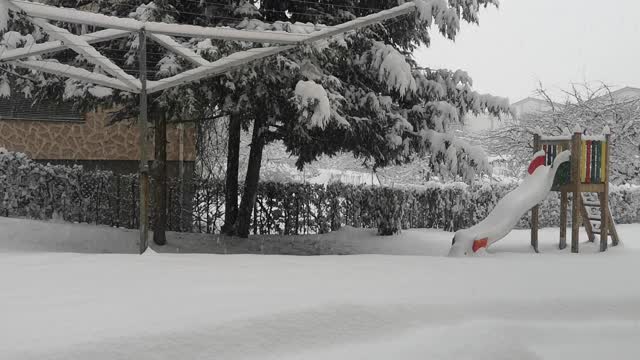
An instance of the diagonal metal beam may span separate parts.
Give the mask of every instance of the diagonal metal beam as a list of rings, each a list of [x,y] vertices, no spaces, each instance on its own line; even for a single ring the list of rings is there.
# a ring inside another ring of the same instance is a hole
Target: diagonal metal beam
[[[36,56],[61,51],[68,48],[62,41],[50,41],[47,42],[5,51],[0,56],[0,61],[7,61],[14,60],[26,57]],[[116,39],[126,36],[132,32],[122,30],[108,29],[88,34],[82,35],[79,37],[89,44],[93,44]]]
[[[22,0],[9,0],[10,6],[15,10],[24,11],[29,15],[34,17],[71,23],[84,24],[101,27],[131,31],[138,31],[144,29],[151,33],[172,36],[255,42],[279,44],[292,44],[307,43],[320,40],[382,21],[400,16],[415,11],[417,5],[413,2],[408,2],[391,9],[386,10],[319,31],[308,34],[291,33],[279,31],[259,31],[239,30],[231,28],[211,27],[177,24],[170,24],[154,22],[141,22],[134,19],[116,17],[68,8],[56,7],[34,2]]]
[[[84,57],[88,61],[99,66],[108,73],[114,76],[126,84],[132,89],[140,89],[140,81],[131,75],[127,73],[109,59],[103,55],[87,42],[79,36],[71,33],[67,30],[53,25],[42,19],[32,17],[31,21],[35,24],[39,26],[52,37],[57,39],[76,52]]]
[[[19,12],[24,11],[29,16],[51,20],[79,24],[83,24],[106,28],[125,30],[133,32],[139,31],[144,24],[134,19],[126,18],[121,18],[69,8],[51,6],[40,3],[22,0],[9,0],[9,4],[12,10]]]
[[[138,93],[139,90],[130,88],[128,85],[117,79],[104,75],[88,71],[88,70],[51,61],[29,60],[23,61],[11,61],[10,64],[21,67],[65,77],[112,88],[118,89],[129,92]]]
[[[205,27],[192,25],[172,24],[153,22],[143,22],[128,18],[122,18],[62,7],[55,7],[39,3],[22,0],[8,0],[12,9],[25,12],[32,17],[77,24],[83,24],[107,28],[125,30],[135,32],[145,29],[146,31],[164,35],[197,38],[207,38],[225,40],[281,44],[294,44],[303,40],[309,36],[305,34],[294,34],[281,31],[254,31],[215,27]]]
[[[263,31],[241,30],[231,28],[217,27],[205,27],[193,25],[173,24],[169,24],[153,22],[149,22],[145,24],[145,28],[148,32],[165,35],[172,36],[194,38],[206,38],[233,41],[238,41],[279,44],[296,44],[308,38],[310,36],[306,34],[291,33],[282,31]]]
[[[309,43],[325,39],[337,35],[364,27],[410,13],[416,10],[416,6],[414,2],[408,2],[399,6],[370,15],[358,18],[336,26],[328,27],[322,30],[316,32],[310,33],[308,37],[301,42],[305,43]]]
[[[337,26],[331,27],[309,34],[298,34],[270,31],[253,31],[174,24],[156,23],[150,22],[144,23],[133,19],[121,18],[72,9],[55,7],[23,0],[8,0],[12,10],[23,11],[35,18],[31,20],[60,41],[36,45],[41,53],[58,50],[62,47],[69,47],[119,79],[114,79],[107,76],[95,74],[85,70],[58,64],[57,70],[61,67],[76,69],[71,77],[66,71],[56,73],[62,75],[127,91],[140,92],[141,83],[98,52],[89,44],[89,40],[48,23],[44,19],[118,29],[128,32],[133,31],[145,31],[163,46],[188,59],[199,67],[159,81],[149,82],[149,94],[219,74],[252,61],[291,49],[295,45],[311,43],[415,11],[416,3],[409,2],[388,10],[353,20]],[[259,48],[239,52],[214,62],[209,62],[174,40],[169,36],[176,36],[196,38],[210,38],[226,40],[275,43],[288,45]],[[32,62],[12,62],[18,64],[30,63],[31,68],[42,67],[41,71],[53,72],[51,62]],[[15,59],[18,55],[23,56],[26,52],[22,49],[16,49],[9,59]],[[3,56],[0,60],[6,60]]]
[[[147,36],[162,46],[187,60],[193,64],[197,66],[208,66],[212,63],[210,62],[199,55],[192,50],[176,41],[171,37],[166,35],[147,33]]]
[[[207,66],[202,66],[165,79],[149,82],[149,87],[148,92],[152,93],[156,92],[187,83],[196,81],[223,73],[252,61],[273,55],[294,48],[294,46],[290,45],[288,46],[280,46],[260,48],[256,48],[241,52],[237,52],[219,60],[212,62]]]

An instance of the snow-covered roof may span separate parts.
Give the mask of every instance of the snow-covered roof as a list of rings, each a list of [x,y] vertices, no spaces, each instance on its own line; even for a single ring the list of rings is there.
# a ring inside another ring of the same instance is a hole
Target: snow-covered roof
[[[604,95],[598,97],[596,100],[600,99],[604,99],[608,100],[612,98],[616,100],[626,100],[636,98],[640,98],[640,88],[631,87],[627,86],[620,89],[613,91],[609,94],[608,93]]]
[[[144,22],[129,18],[123,18],[90,12],[71,8],[55,7],[35,2],[19,0],[8,0],[12,8],[18,11],[22,10],[32,17],[58,21],[69,23],[89,25],[106,28],[124,30],[132,32],[137,32],[144,29],[149,32],[174,36],[227,40],[291,44],[297,43],[309,37],[303,34],[295,34],[279,31],[260,31],[240,30],[222,27],[211,27],[153,22]]]
[[[26,13],[29,19],[56,40],[40,44],[30,44],[26,47],[7,51],[0,55],[0,61],[10,62],[14,65],[63,76],[87,82],[135,93],[141,92],[143,87],[141,82],[123,70],[110,60],[99,53],[91,44],[122,37],[134,32],[144,32],[151,39],[178,55],[187,59],[197,67],[166,79],[148,82],[147,91],[151,93],[219,74],[249,62],[291,49],[297,45],[318,41],[337,35],[415,11],[418,6],[413,2],[408,2],[393,8],[352,20],[336,26],[320,28],[320,30],[309,33],[299,33],[280,31],[241,30],[225,27],[205,27],[201,26],[140,21],[130,18],[122,18],[69,8],[51,6],[40,3],[22,0],[2,0],[13,11]],[[214,62],[209,62],[173,39],[172,36],[254,42],[276,44],[281,46],[270,46],[238,52]],[[66,49],[71,49],[102,69],[111,76],[93,73],[84,69],[48,61],[19,60],[25,58]],[[84,35],[75,35],[64,29],[51,24],[47,20],[95,26],[108,29]]]
[[[510,105],[512,109],[515,115],[518,116],[525,114],[532,113],[542,112],[550,110],[553,107],[559,108],[563,105],[555,103],[551,104],[547,101],[541,99],[530,97],[525,98]]]
[[[90,12],[71,8],[55,7],[35,2],[20,0],[7,0],[11,8],[17,11],[23,11],[32,17],[71,23],[89,25],[106,28],[123,30],[134,32],[144,30],[152,33],[173,36],[197,38],[207,38],[225,40],[257,42],[279,44],[299,44],[303,42],[311,42],[320,40],[352,30],[366,26],[409,13],[416,9],[415,3],[408,2],[396,7],[363,17],[309,34],[293,33],[282,31],[268,31],[240,30],[228,27],[207,27],[192,25],[140,21],[130,18],[123,18]]]

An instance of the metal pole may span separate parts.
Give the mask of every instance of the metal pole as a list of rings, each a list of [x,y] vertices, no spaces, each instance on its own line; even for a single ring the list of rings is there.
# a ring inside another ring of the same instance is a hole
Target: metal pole
[[[141,89],[140,96],[140,109],[138,125],[139,131],[139,144],[140,158],[139,181],[139,192],[140,198],[139,205],[140,225],[139,229],[140,233],[139,248],[140,254],[144,253],[148,246],[148,234],[149,230],[148,221],[149,178],[148,151],[148,108],[147,85],[146,34],[143,28],[139,33],[139,62]]]
[[[178,225],[179,231],[183,231],[183,224],[182,217],[183,219],[184,199],[184,145],[185,133],[184,124],[178,124],[179,136],[179,190],[180,194],[179,203],[179,210]]]

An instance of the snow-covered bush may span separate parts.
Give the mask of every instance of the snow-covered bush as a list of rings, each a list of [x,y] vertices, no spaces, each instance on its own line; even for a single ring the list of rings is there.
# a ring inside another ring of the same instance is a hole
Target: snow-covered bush
[[[470,186],[463,183],[443,184],[434,182],[424,186],[408,189],[349,185],[334,183],[327,186],[302,184],[260,183],[257,204],[253,217],[253,232],[260,234],[286,234],[323,233],[337,229],[342,225],[378,229],[379,234],[388,235],[409,228],[435,228],[453,231],[472,226],[486,217],[500,199],[516,187],[518,183],[483,183]],[[640,223],[640,187],[624,186],[611,186],[611,211],[617,223]],[[559,225],[560,202],[558,193],[553,193],[541,204],[539,219],[542,227],[555,227]],[[530,228],[529,214],[525,214],[518,223],[517,228]]]
[[[517,186],[517,182],[499,182],[474,184],[433,182],[423,186],[408,188],[358,186],[335,183],[327,185],[267,182],[259,184],[257,199],[251,222],[251,232],[258,234],[291,234],[325,233],[336,230],[345,225],[367,228],[377,228],[380,234],[387,235],[409,228],[436,228],[451,231],[472,226],[486,217],[498,201]],[[87,171],[79,166],[66,166],[42,164],[28,159],[25,155],[0,149],[0,216],[22,217],[92,223],[131,228],[137,228],[138,187],[136,175],[116,175],[107,171]],[[193,201],[180,200],[180,183],[170,178],[168,192],[169,207],[168,230],[217,233],[224,214],[224,184],[220,179],[197,179],[188,185],[187,192],[193,194]],[[612,215],[617,223],[640,223],[640,186],[626,185],[610,187],[610,203]],[[540,220],[541,227],[555,227],[559,225],[559,193],[553,193],[540,205]],[[529,214],[525,214],[516,227],[529,228]]]
[[[25,154],[7,151],[0,148],[0,216],[21,217],[44,220],[50,219],[100,224],[121,227],[134,228],[138,226],[137,208],[138,204],[138,192],[137,175],[117,175],[109,171],[88,171],[79,166],[69,166],[45,164],[31,160]],[[172,183],[169,190],[170,229],[177,229],[180,222],[178,218],[183,211],[179,210],[178,184]]]

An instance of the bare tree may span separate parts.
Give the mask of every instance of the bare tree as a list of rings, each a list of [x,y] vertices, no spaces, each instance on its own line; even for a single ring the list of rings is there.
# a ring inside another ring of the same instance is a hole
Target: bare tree
[[[560,135],[578,126],[588,135],[600,134],[605,126],[610,127],[612,135],[611,178],[612,183],[640,183],[640,96],[633,98],[616,97],[608,85],[602,84],[594,87],[588,84],[572,84],[571,89],[562,91],[568,98],[562,106],[553,102],[545,89],[541,87],[536,92],[550,104],[550,110],[536,113],[524,114],[515,121],[495,130],[484,132],[479,136],[491,155],[500,155],[507,156],[524,168],[531,156],[533,149],[533,134],[540,130],[547,135]]]

